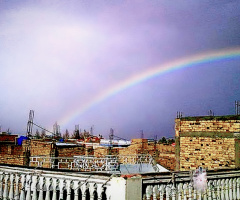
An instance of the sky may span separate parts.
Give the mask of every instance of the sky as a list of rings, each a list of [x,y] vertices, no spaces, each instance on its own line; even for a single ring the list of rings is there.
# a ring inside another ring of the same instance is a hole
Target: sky
[[[75,129],[75,125],[79,125],[80,129],[89,131],[92,126],[94,135],[102,134],[107,139],[112,128],[116,136],[128,139],[141,137],[142,130],[145,138],[174,137],[174,121],[179,110],[185,116],[200,116],[207,115],[209,110],[213,111],[215,115],[228,115],[235,114],[234,101],[240,99],[240,2],[236,0],[197,0],[191,1],[177,0],[173,1],[165,0],[40,0],[0,0],[0,123],[2,131],[10,130],[13,134],[26,134],[29,111],[34,110],[33,122],[53,132],[53,126],[57,121],[63,134],[67,128],[70,133]],[[181,60],[188,62],[189,58],[200,55],[207,57],[213,52],[228,52],[237,48],[237,56],[214,60],[184,67],[145,77],[134,82],[134,78],[155,69],[160,69],[165,65],[171,66]],[[40,128],[33,126],[33,132]]]

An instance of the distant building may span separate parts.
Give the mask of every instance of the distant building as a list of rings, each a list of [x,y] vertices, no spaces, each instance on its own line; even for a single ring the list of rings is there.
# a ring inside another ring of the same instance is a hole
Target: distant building
[[[227,168],[235,168],[240,167],[240,116],[207,116],[203,117],[191,117],[177,118],[175,121],[176,150],[176,154],[177,164],[176,169],[183,171],[193,169],[200,167],[206,168],[210,170],[212,169]]]

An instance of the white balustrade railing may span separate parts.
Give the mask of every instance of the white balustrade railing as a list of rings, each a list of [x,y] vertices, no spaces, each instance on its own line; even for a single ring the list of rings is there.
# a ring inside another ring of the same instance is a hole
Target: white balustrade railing
[[[167,174],[157,175],[153,177],[147,177],[143,178],[143,200],[189,200],[240,200],[240,170],[233,171],[217,172],[208,172],[206,186],[204,190],[198,188],[194,185],[192,177],[189,173],[179,172],[172,175]],[[201,188],[201,184],[199,187]]]
[[[152,164],[152,159],[151,155],[138,154],[136,155],[119,155],[115,156],[111,155],[107,155],[106,157],[81,156],[67,157],[50,157],[34,156],[30,157],[30,166],[57,169],[67,169],[81,171],[101,171],[114,172],[119,171],[120,164],[136,164],[147,163]]]
[[[198,200],[240,200],[240,170],[228,170],[207,172],[207,178],[206,187],[200,191],[193,182],[193,176],[188,172],[172,172],[150,174],[132,175],[125,175],[97,172],[85,172],[50,170],[44,170],[29,168],[4,166],[0,166],[0,199],[3,200],[85,200]]]
[[[33,169],[27,168],[12,167],[6,166],[0,166],[0,199],[3,200],[80,200],[78,199],[87,200],[101,200],[120,199],[124,199],[124,190],[126,183],[125,179],[118,177],[114,177],[110,174],[90,174],[75,172],[70,171],[66,172]]]

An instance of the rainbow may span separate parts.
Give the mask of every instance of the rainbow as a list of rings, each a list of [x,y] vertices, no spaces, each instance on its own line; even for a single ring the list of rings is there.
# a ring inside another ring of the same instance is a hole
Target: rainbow
[[[154,77],[171,72],[176,70],[198,66],[202,64],[214,62],[223,60],[232,59],[237,58],[235,57],[240,57],[240,48],[233,48],[229,49],[207,52],[203,53],[180,59],[172,62],[170,62],[153,67],[145,71],[139,73],[103,91],[94,97],[92,101],[86,103],[79,106],[79,107],[75,108],[65,115],[58,123],[64,126],[66,125],[77,117],[81,115],[86,111],[95,105],[120,92],[124,90]]]

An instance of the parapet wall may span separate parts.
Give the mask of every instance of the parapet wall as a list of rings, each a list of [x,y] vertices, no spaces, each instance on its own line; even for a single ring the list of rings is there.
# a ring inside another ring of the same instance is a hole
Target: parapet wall
[[[209,116],[207,117],[188,117],[180,119],[175,119],[176,143],[176,153],[177,165],[176,170],[183,170],[183,171],[195,169],[201,166],[201,167],[209,169],[213,169],[232,168],[240,167],[240,161],[239,150],[240,140],[239,136],[240,126],[240,116],[223,116],[215,117]]]

